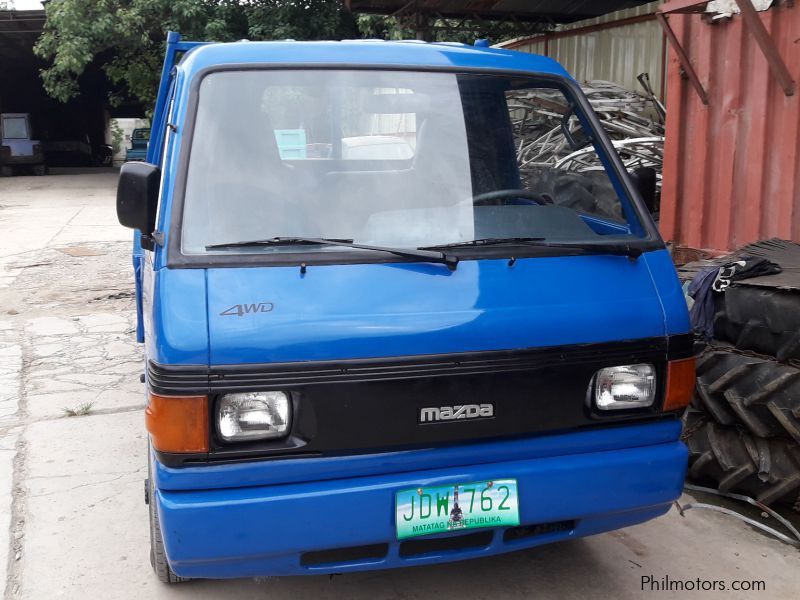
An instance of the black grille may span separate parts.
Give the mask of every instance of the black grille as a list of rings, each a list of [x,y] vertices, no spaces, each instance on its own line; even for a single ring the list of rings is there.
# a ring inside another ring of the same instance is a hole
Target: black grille
[[[313,566],[330,565],[344,563],[349,563],[367,560],[383,559],[388,554],[388,544],[384,543],[326,550],[306,552],[301,555],[301,566]]]
[[[552,533],[574,530],[576,523],[572,520],[540,524],[528,525],[510,528],[504,531],[503,542],[511,542],[536,536]]]
[[[195,367],[165,368],[150,364],[150,386],[156,393],[210,393],[209,421],[214,423],[217,394],[236,390],[280,388],[290,392],[293,405],[293,424],[289,437],[279,440],[225,445],[212,431],[209,453],[199,455],[160,455],[161,461],[174,467],[188,462],[227,461],[315,455],[326,456],[370,452],[379,452],[529,436],[537,434],[569,431],[627,421],[661,419],[659,396],[652,408],[606,414],[595,411],[587,404],[587,391],[598,367],[644,362],[653,363],[662,382],[667,358],[679,353],[664,338],[646,340],[507,352],[464,353],[455,355],[344,361],[337,363],[294,363],[205,369],[204,374]],[[492,404],[492,417],[420,422],[422,409]]]
[[[491,543],[493,536],[493,530],[487,530],[474,533],[442,538],[412,540],[401,542],[399,550],[400,557],[405,558],[434,553],[449,552],[486,547]]]
[[[154,392],[164,394],[211,393],[219,391],[239,391],[273,389],[339,382],[358,382],[395,379],[478,374],[497,372],[522,371],[574,364],[595,360],[600,356],[611,364],[644,354],[675,355],[670,358],[681,358],[692,356],[691,336],[673,336],[669,338],[651,338],[640,340],[502,351],[472,352],[407,357],[220,366],[209,367],[196,365],[176,366],[148,363],[148,382]]]

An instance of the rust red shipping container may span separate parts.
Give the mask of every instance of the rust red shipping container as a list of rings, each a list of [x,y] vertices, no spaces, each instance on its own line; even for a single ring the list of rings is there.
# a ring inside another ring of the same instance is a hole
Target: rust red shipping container
[[[668,14],[669,25],[692,68],[683,69],[673,45],[669,48],[666,137],[662,194],[661,227],[664,238],[694,248],[729,250],[760,239],[776,237],[800,242],[800,94],[795,90],[800,76],[800,6],[783,3],[768,10],[751,14],[748,28],[742,15],[712,23],[696,14]],[[687,77],[693,69],[708,102]],[[667,14],[672,6],[692,4],[672,0],[661,8]],[[763,24],[762,30],[753,24],[753,16]],[[772,43],[765,45],[764,32]],[[784,70],[776,62],[776,52]]]

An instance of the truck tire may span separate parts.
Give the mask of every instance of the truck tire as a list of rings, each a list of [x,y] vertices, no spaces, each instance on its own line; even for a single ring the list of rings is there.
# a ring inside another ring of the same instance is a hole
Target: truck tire
[[[42,164],[43,165],[35,165],[33,168],[33,174],[36,176],[43,176],[47,174],[48,170],[47,171],[47,166]]]
[[[780,362],[800,358],[800,292],[741,285],[733,285],[717,298],[714,325],[715,338],[730,342],[740,349],[754,351],[776,357]]]
[[[160,582],[167,584],[174,584],[190,580],[174,574],[169,565],[165,552],[156,503],[153,480],[149,463],[150,459],[148,454],[148,480],[149,494],[147,495],[149,512],[150,534],[150,563]]]
[[[0,176],[5,177],[10,177],[14,175],[14,171],[12,167],[11,166],[3,165],[4,166],[0,166]]]
[[[710,420],[702,413],[690,409],[685,418],[684,438],[689,450],[689,466],[687,480],[726,492],[741,493],[752,497],[767,505],[778,504],[791,505],[800,512],[800,446],[792,440],[780,439],[769,440],[755,437],[735,427],[727,427]]]
[[[704,411],[717,423],[728,426],[740,424],[755,436],[768,438],[785,437],[800,443],[800,369],[790,365],[781,364],[768,358],[740,354],[728,348],[715,345],[710,347],[698,358],[696,391],[692,404],[697,409]]]

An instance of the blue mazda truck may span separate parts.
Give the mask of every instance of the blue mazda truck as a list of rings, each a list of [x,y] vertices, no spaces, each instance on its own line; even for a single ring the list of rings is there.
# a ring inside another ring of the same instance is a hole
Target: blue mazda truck
[[[146,161],[122,166],[116,205],[120,223],[135,230],[134,252],[139,340],[145,344],[149,474],[144,491],[150,514],[151,560],[160,580],[336,573],[431,564],[486,556],[628,527],[666,513],[681,491],[687,460],[679,419],[693,392],[694,362],[687,310],[671,259],[647,209],[655,188],[652,172],[626,172],[579,86],[559,64],[546,57],[478,46],[408,41],[189,43],[170,33]]]

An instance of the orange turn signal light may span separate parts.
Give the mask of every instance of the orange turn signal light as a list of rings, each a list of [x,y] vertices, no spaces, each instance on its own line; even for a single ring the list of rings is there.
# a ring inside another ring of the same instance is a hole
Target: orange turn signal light
[[[145,413],[146,427],[151,436],[152,443],[157,451],[172,453],[190,453],[207,452],[209,448],[208,411],[208,396],[162,396],[151,393]]]
[[[684,409],[690,403],[694,391],[696,374],[695,371],[695,357],[669,362],[667,368],[666,392],[662,410],[666,412]]]

